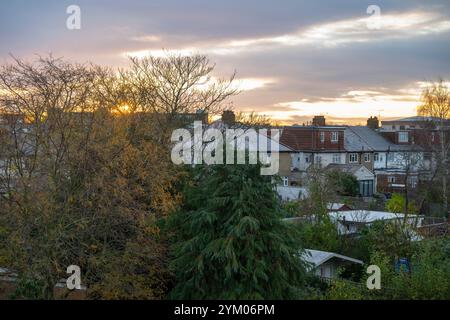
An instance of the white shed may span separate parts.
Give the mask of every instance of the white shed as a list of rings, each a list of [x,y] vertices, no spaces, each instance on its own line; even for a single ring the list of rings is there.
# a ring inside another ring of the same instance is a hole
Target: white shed
[[[406,217],[406,223],[413,229],[422,225],[423,220],[423,216],[419,215],[409,214],[405,217],[405,214],[380,211],[356,210],[352,210],[348,211],[338,211],[340,212],[333,211],[328,213],[332,221],[336,224],[339,234],[343,235],[347,233],[347,235],[359,233],[360,229],[365,226],[369,226],[373,223],[377,221],[402,222]]]
[[[363,261],[346,256],[331,252],[322,251],[316,250],[306,249],[302,257],[305,261],[310,263],[316,275],[322,278],[337,278],[337,270],[350,264],[357,264],[362,265]]]

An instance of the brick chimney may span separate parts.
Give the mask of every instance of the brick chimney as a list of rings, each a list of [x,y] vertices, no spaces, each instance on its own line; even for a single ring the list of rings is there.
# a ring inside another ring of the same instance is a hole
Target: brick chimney
[[[375,115],[374,117],[370,116],[372,117],[368,118],[367,123],[367,127],[372,128],[370,129],[374,129],[374,130],[379,128],[379,121],[377,117]]]
[[[227,125],[230,126],[235,124],[235,113],[231,110],[224,110],[222,114],[222,122]]]
[[[314,116],[313,120],[312,121],[312,125],[315,126],[326,126],[326,124],[325,117],[323,116]]]

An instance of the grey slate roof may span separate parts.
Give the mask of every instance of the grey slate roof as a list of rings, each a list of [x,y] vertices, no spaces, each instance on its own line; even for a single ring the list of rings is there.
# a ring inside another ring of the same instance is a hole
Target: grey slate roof
[[[403,122],[415,122],[434,121],[439,122],[440,120],[441,119],[436,117],[422,116],[415,116],[411,117],[401,118],[400,119],[385,121],[381,121],[384,123]]]
[[[400,145],[392,143],[386,139],[377,132],[370,128],[365,126],[348,126],[345,131],[345,136],[344,147],[347,151],[351,152],[378,151],[407,151],[420,150],[420,147],[416,145]]]

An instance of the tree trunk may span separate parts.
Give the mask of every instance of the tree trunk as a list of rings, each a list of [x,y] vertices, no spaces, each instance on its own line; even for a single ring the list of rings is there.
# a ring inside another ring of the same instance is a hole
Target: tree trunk
[[[446,141],[445,132],[443,129],[443,123],[441,123],[441,131],[440,140],[441,148],[441,154],[442,174],[442,189],[443,205],[443,209],[446,215],[448,215],[448,207],[447,186],[447,179],[448,173],[447,162]]]

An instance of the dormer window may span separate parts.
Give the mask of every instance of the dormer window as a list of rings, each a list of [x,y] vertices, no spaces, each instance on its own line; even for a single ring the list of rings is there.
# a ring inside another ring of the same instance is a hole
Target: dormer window
[[[323,132],[320,132],[320,142],[323,143],[325,142],[325,132],[321,131]]]
[[[398,142],[401,143],[405,143],[409,142],[409,137],[408,132],[399,132],[398,135]]]
[[[336,142],[334,143],[338,142],[339,138],[339,136],[338,132],[332,132],[331,135],[331,142]]]

